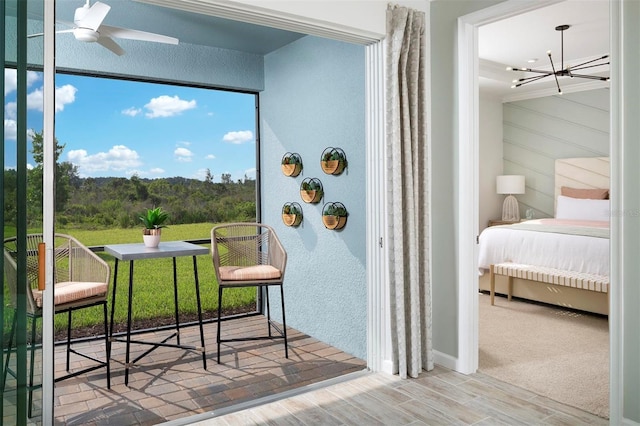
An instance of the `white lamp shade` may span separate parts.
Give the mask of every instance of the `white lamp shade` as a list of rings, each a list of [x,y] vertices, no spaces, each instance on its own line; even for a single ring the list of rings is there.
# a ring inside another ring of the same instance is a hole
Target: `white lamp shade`
[[[525,194],[525,177],[520,175],[500,175],[502,176],[497,176],[496,180],[497,194]]]

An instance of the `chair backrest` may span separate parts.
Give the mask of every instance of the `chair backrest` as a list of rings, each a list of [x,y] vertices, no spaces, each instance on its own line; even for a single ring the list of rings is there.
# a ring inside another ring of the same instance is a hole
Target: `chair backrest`
[[[258,265],[270,265],[279,269],[283,280],[286,267],[287,255],[275,232],[270,226],[258,223],[231,223],[215,226],[211,231],[211,250],[214,267],[217,275],[220,266],[233,266],[244,267]]]
[[[110,269],[107,263],[76,239],[68,235],[62,234],[55,234],[53,251],[54,255],[54,283],[69,282],[89,282],[110,283]],[[41,310],[34,296],[34,291],[37,292],[39,267],[38,251],[39,243],[44,242],[42,234],[28,234],[26,244],[26,271],[27,287],[26,291],[28,312],[34,314]],[[17,267],[17,254],[18,250],[16,237],[11,237],[4,240],[4,256],[5,274],[9,288],[12,306],[16,306],[18,290]]]

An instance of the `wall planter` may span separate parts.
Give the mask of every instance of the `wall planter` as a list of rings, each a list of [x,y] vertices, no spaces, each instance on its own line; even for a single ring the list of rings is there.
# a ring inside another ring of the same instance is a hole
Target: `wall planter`
[[[322,199],[323,195],[323,188],[322,183],[319,179],[315,178],[305,178],[302,182],[300,188],[300,193],[302,200],[308,203],[318,203]]]
[[[281,162],[282,171],[285,176],[294,177],[298,176],[301,172],[303,168],[302,157],[297,153],[292,153],[288,152],[283,155]]]
[[[347,221],[348,211],[342,203],[338,202],[328,202],[323,206],[322,215],[323,224],[327,229],[336,230],[342,229],[346,225]]]
[[[320,161],[322,170],[327,174],[336,175],[340,175],[344,170],[347,166],[347,160],[346,155],[342,149],[331,147],[327,147],[323,152],[321,156],[321,161]]]
[[[283,223],[287,226],[292,227],[296,227],[300,225],[303,219],[303,215],[301,206],[295,202],[288,202],[283,205],[282,210],[282,217]]]

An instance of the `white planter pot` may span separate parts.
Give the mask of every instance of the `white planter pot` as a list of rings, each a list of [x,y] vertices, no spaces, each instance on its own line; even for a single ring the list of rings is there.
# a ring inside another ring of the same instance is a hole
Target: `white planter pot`
[[[155,235],[143,235],[144,244],[146,247],[153,248],[157,248],[160,242],[161,235],[159,233]]]

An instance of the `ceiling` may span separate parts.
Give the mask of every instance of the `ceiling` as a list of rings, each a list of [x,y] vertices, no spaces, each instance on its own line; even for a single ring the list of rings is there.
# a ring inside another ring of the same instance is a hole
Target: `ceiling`
[[[567,0],[562,2],[480,27],[478,33],[479,37],[480,83],[481,93],[499,98],[505,101],[557,94],[557,88],[553,76],[516,88],[511,88],[513,79],[534,75],[527,73],[506,71],[506,66],[551,70],[547,51],[551,51],[556,69],[561,68],[561,57],[564,57],[564,66],[579,64],[609,53],[609,0]],[[560,77],[559,83],[564,93],[598,87],[608,87],[608,83],[578,78]],[[609,66],[604,66],[581,72],[608,76]],[[561,33],[554,28],[566,24],[571,26],[564,34],[564,48],[561,56]],[[531,59],[537,59],[536,63],[527,63]]]
[[[102,24],[166,35],[180,39],[180,43],[184,43],[214,47],[264,55],[276,50],[304,36],[303,34],[201,14],[164,7],[133,0],[100,0],[105,4],[112,6]],[[69,29],[61,22],[72,23],[75,10],[85,4],[85,0],[56,0],[56,11],[57,29]],[[38,20],[42,20],[42,6],[35,2],[29,2],[29,16]],[[74,37],[70,34],[59,34],[58,37]],[[9,3],[9,14],[16,14]],[[97,1],[91,0],[92,5]]]
[[[522,73],[506,72],[506,66],[528,67],[540,69],[550,69],[546,52],[551,49],[554,61],[558,68],[561,61],[560,48],[560,32],[555,30],[556,26],[565,24],[572,25],[564,34],[564,65],[576,64],[609,53],[609,0],[568,0],[479,27],[480,90],[483,95],[495,97],[505,101],[557,94],[557,88],[552,77],[511,90],[512,79],[520,78]],[[152,3],[162,3],[162,0],[101,0],[112,7],[103,24],[162,34],[178,38],[183,43],[216,47],[263,55],[271,52],[304,36],[303,34],[160,6]],[[559,78],[563,93],[599,87],[606,87],[608,83],[576,78]],[[71,22],[76,8],[82,6],[85,0],[57,0],[56,19]],[[607,76],[608,67],[599,67],[592,70]],[[30,15],[38,17],[38,11],[30,1]],[[538,62],[530,65],[527,60],[537,58]],[[59,37],[72,37],[72,34],[60,34]]]

